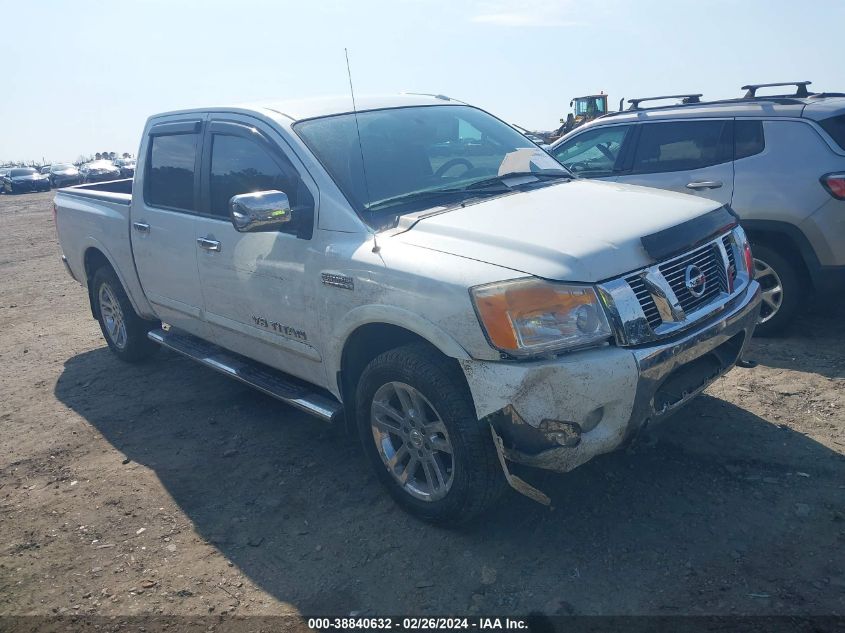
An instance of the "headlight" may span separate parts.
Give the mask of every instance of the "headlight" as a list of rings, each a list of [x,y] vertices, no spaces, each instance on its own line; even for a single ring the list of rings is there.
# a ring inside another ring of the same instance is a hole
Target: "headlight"
[[[493,346],[506,353],[516,356],[527,356],[539,353],[596,345],[607,340],[612,334],[606,317],[593,287],[549,282],[538,279],[523,279],[482,286],[470,289],[478,316]]]
[[[730,290],[733,291],[733,282],[738,279],[742,284],[742,280],[748,281],[754,278],[754,264],[749,241],[743,229],[739,225],[733,229],[729,235],[727,247],[732,250],[733,259],[735,268],[733,276],[730,280]]]

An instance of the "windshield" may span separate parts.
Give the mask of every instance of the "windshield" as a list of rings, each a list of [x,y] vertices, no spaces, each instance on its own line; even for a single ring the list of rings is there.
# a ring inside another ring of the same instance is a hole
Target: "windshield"
[[[357,115],[360,132],[360,147],[354,114],[344,114],[302,121],[294,128],[323,165],[350,202],[369,225],[379,229],[393,225],[400,215],[448,202],[446,197],[459,192],[480,195],[471,185],[509,174],[569,175],[561,165],[520,133],[489,114],[472,107],[444,105],[400,108],[361,112]],[[438,200],[438,192],[443,192],[444,200]]]
[[[12,177],[16,177],[27,176],[32,175],[38,172],[33,168],[19,168],[17,169],[12,169],[9,175]]]
[[[51,170],[55,172],[60,171],[69,170],[74,168],[73,165],[69,164],[56,164],[51,167]]]
[[[575,115],[584,115],[597,116],[605,113],[605,102],[603,97],[592,96],[590,97],[582,97],[575,100]]]

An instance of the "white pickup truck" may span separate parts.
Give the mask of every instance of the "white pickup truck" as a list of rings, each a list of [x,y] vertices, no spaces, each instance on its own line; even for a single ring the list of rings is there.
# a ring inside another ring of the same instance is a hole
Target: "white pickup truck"
[[[542,502],[548,497],[511,472],[513,462],[564,472],[623,445],[645,426],[666,418],[736,363],[753,332],[759,309],[759,285],[753,280],[749,245],[731,210],[714,202],[661,191],[577,179],[517,131],[486,112],[446,97],[400,96],[359,101],[356,112],[347,100],[312,100],[264,106],[188,110],[152,116],[145,126],[134,179],[60,189],[55,198],[56,225],[67,271],[89,291],[91,309],[111,350],[127,362],[141,360],[163,345],[323,419],[343,423],[360,436],[367,457],[397,503],[421,518],[442,523],[465,521],[491,505],[508,485]]]

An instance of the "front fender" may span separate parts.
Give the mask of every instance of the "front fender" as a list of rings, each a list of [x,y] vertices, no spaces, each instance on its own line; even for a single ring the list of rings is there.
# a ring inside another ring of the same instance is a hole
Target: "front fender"
[[[373,324],[385,324],[401,327],[421,337],[436,347],[446,356],[460,360],[470,360],[468,352],[447,332],[437,325],[420,315],[400,307],[385,305],[368,305],[356,307],[347,313],[333,326],[330,344],[326,345],[325,362],[328,376],[334,376],[340,371],[343,347],[353,332],[362,326]]]

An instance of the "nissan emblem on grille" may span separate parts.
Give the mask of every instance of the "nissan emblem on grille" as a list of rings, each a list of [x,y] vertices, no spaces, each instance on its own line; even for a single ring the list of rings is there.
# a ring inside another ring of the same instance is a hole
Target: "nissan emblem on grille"
[[[610,295],[618,313],[615,317],[620,322],[623,333],[619,338],[622,344],[636,345],[670,336],[700,319],[705,318],[724,308],[748,283],[747,275],[737,273],[736,247],[733,231],[715,237],[691,250],[632,272],[623,277],[602,283],[600,288]]]
[[[706,276],[702,270],[696,265],[688,265],[685,270],[684,279],[685,277],[685,286],[692,296],[696,298],[700,298],[706,290],[707,280]]]

